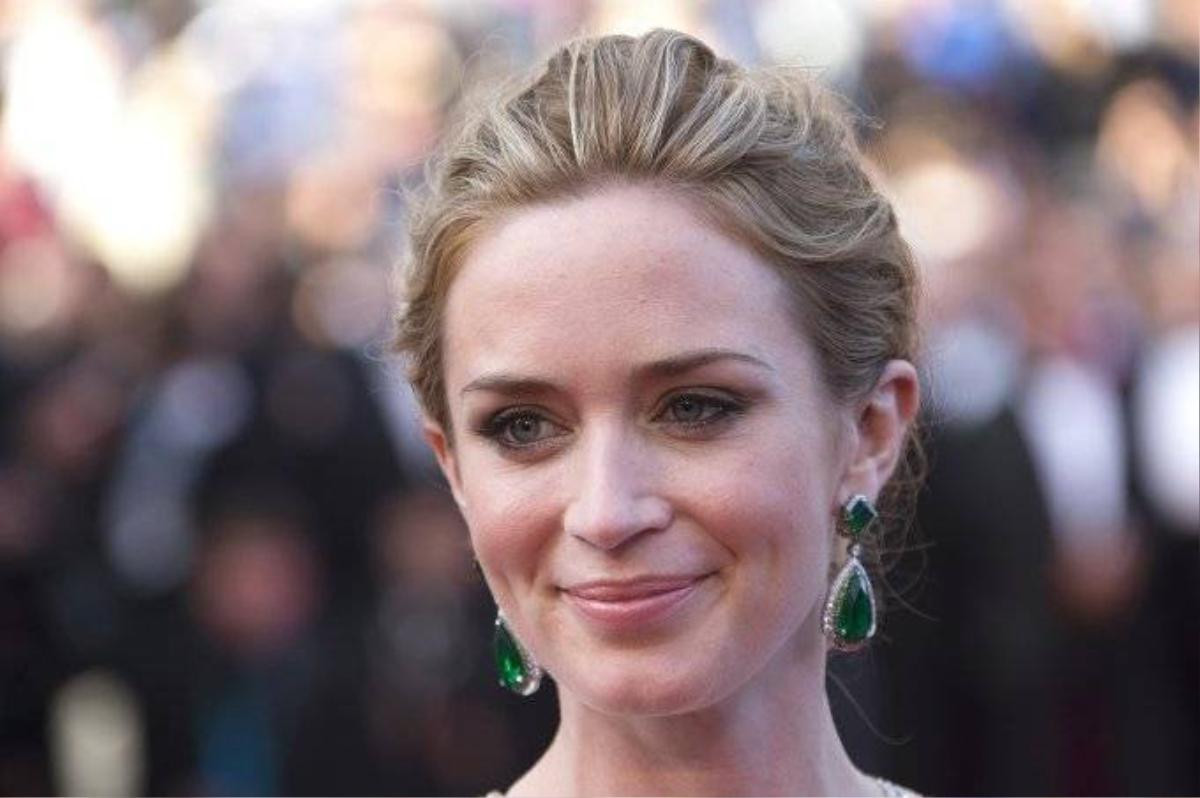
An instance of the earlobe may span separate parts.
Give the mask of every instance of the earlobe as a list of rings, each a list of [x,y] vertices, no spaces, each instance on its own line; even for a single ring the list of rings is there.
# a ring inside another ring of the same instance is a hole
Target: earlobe
[[[874,388],[863,404],[856,418],[855,448],[842,485],[843,499],[858,493],[873,498],[878,495],[895,470],[903,453],[908,430],[915,419],[919,405],[919,383],[916,371],[912,364],[904,360],[891,360],[884,368]]]
[[[451,440],[448,434],[442,426],[434,420],[426,418],[423,423],[423,434],[426,441],[433,451],[440,469],[450,488],[455,501],[461,511],[465,510],[464,501],[462,495],[457,461]]]

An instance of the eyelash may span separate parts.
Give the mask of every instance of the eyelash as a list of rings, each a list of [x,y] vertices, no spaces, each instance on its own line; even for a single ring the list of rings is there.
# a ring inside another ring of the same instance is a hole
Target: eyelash
[[[554,423],[535,407],[512,407],[500,410],[486,419],[475,431],[505,451],[523,453],[536,451],[549,443],[559,435],[550,435],[525,444],[505,438],[514,423],[522,419],[531,419],[538,423]],[[696,421],[686,422],[682,421],[666,422],[693,434],[702,432],[715,425],[730,421],[747,410],[749,404],[741,398],[722,397],[696,392],[686,392],[670,396],[654,419],[661,419],[678,401],[687,400],[699,403],[705,409],[716,410],[711,415]]]

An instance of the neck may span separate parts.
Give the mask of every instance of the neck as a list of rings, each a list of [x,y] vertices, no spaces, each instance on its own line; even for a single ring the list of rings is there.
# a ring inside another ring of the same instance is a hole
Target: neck
[[[750,682],[716,705],[690,713],[656,717],[606,715],[582,704],[565,691],[560,691],[561,720],[558,733],[543,758],[510,789],[510,795],[768,794],[847,795],[879,794],[877,785],[858,771],[848,757],[834,727],[825,689],[825,665],[823,645],[804,652],[780,652]]]

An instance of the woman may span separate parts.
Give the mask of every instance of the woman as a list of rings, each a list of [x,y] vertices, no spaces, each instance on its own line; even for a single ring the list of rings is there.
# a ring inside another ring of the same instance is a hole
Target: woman
[[[472,544],[495,601],[502,683],[522,693],[535,689],[543,668],[560,690],[561,726],[545,755],[510,788],[509,795],[630,794],[899,794],[899,788],[857,771],[837,737],[824,688],[827,650],[860,647],[875,629],[874,602],[866,568],[879,535],[873,509],[901,462],[919,400],[913,350],[914,269],[891,210],[865,173],[845,112],[806,78],[742,70],[682,33],[656,31],[639,38],[610,36],[571,43],[517,89],[478,108],[435,166],[430,195],[415,215],[399,341],[426,416],[426,433],[470,529]]]

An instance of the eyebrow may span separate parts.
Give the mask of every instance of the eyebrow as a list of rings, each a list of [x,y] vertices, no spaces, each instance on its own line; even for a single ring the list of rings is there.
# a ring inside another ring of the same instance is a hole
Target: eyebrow
[[[634,379],[641,380],[678,376],[716,362],[730,360],[746,363],[774,373],[775,368],[763,360],[752,355],[735,350],[723,348],[706,348],[678,354],[637,366],[634,370]],[[539,378],[498,372],[483,375],[469,383],[460,391],[460,395],[476,391],[485,391],[515,396],[543,393],[556,389],[555,383]]]

